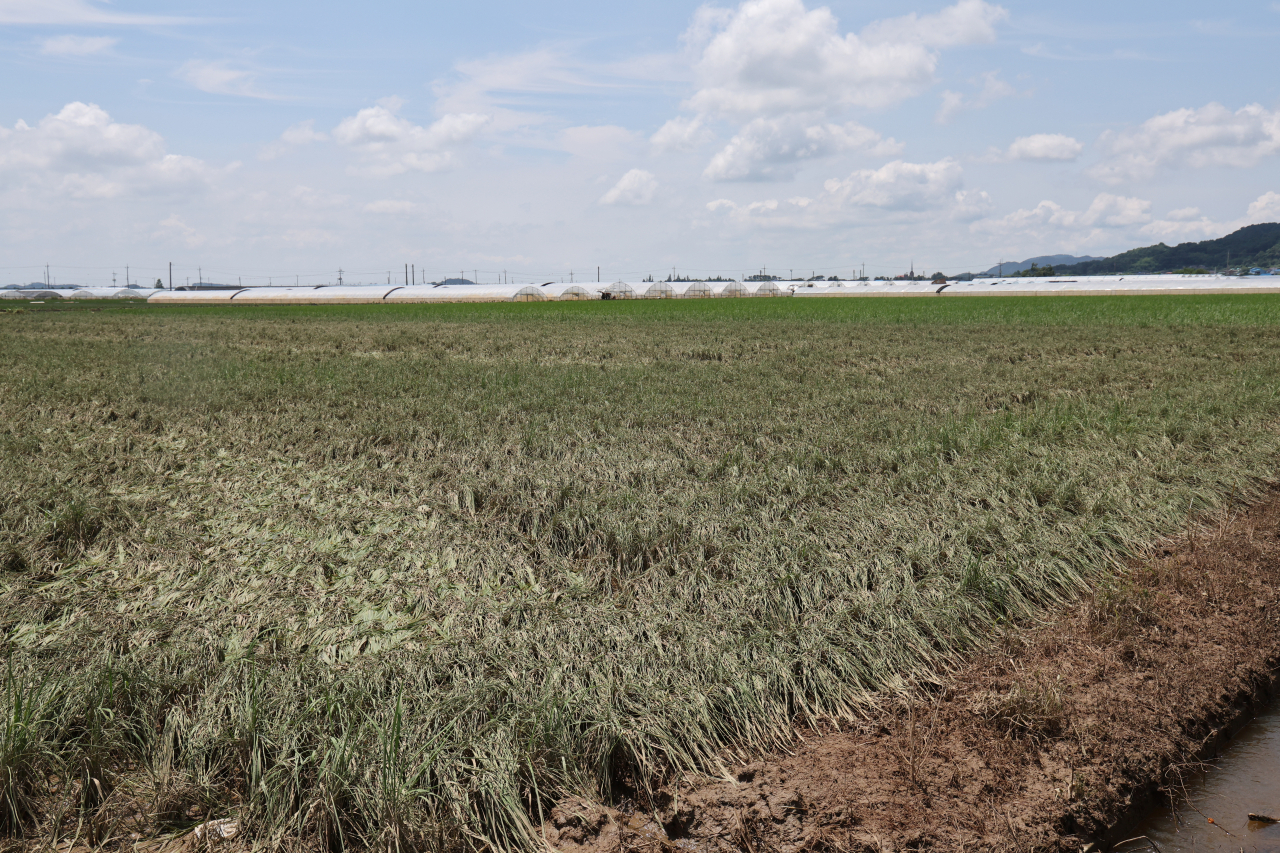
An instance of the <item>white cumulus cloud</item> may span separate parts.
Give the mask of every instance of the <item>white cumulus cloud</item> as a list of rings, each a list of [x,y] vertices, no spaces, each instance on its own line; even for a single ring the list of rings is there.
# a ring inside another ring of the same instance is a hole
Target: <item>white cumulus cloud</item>
[[[1231,221],[1217,222],[1202,214],[1198,208],[1192,207],[1172,211],[1163,218],[1152,222],[1142,228],[1142,233],[1165,242],[1188,240],[1213,239],[1233,232],[1248,225],[1280,221],[1280,193],[1270,191],[1256,198],[1248,207],[1244,216]]]
[[[717,181],[736,180],[779,180],[791,178],[804,162],[851,151],[862,151],[881,156],[891,156],[901,152],[902,146],[892,139],[886,140],[878,133],[854,122],[842,124],[820,123],[820,117],[813,115],[794,115],[781,117],[758,118],[745,125],[711,161],[704,171],[704,177]]]
[[[33,127],[20,120],[12,129],[0,128],[0,183],[39,186],[46,190],[81,198],[100,198],[168,191],[206,183],[214,172],[196,158],[166,153],[163,137],[146,127],[115,122],[98,105],[72,102],[55,115],[48,115]]]
[[[949,204],[963,185],[962,169],[959,163],[950,157],[933,163],[913,163],[897,160],[877,169],[856,170],[843,180],[833,179],[826,181],[824,188],[829,195],[843,204],[889,210],[908,210],[917,211]]]
[[[1008,160],[1047,161],[1068,161],[1075,160],[1083,150],[1083,144],[1071,137],[1060,134],[1036,134],[1016,139],[1010,146],[1007,153]]]
[[[724,211],[735,221],[778,227],[813,229],[859,223],[876,223],[890,220],[922,223],[972,220],[986,214],[992,202],[986,193],[963,189],[963,168],[954,159],[946,158],[933,163],[914,163],[898,160],[877,169],[857,169],[844,179],[829,179],[818,197],[797,196],[782,202],[770,199],[743,204],[727,199],[718,199],[706,205],[709,211]]]
[[[940,47],[993,41],[996,23],[1008,14],[1003,9],[980,0],[964,0],[934,15],[912,15],[870,25],[862,34],[840,34],[836,18],[828,8],[807,9],[801,0],[748,0],[733,11],[702,8],[686,36],[686,42],[702,48],[694,69],[700,88],[686,103],[695,112],[745,117],[848,106],[883,107],[919,93],[933,82]]]
[[[598,200],[601,205],[628,205],[637,206],[649,204],[653,199],[658,187],[656,177],[650,172],[639,169],[631,169],[609,190]]]
[[[703,116],[677,117],[668,121],[649,138],[656,152],[690,150],[713,139],[714,135],[706,125]]]
[[[1152,177],[1161,167],[1203,168],[1212,166],[1251,167],[1265,157],[1280,152],[1280,113],[1253,103],[1233,112],[1217,102],[1198,109],[1181,109],[1153,117],[1134,129],[1102,134],[1100,146],[1107,156],[1089,171],[1093,176],[1105,182],[1116,183]]]
[[[119,39],[105,36],[89,36],[63,35],[45,39],[41,44],[41,52],[47,55],[60,56],[86,56],[106,52],[118,43]]]
[[[972,224],[973,230],[997,235],[1003,238],[1015,236],[1031,237],[1041,241],[1072,238],[1067,245],[1077,245],[1090,239],[1100,239],[1107,229],[1119,229],[1150,223],[1151,201],[1100,192],[1085,211],[1071,210],[1051,200],[1041,201],[1035,208],[1018,210],[996,219],[985,219]]]
[[[388,99],[376,106],[360,110],[356,115],[345,118],[333,130],[332,137],[338,144],[357,153],[362,162],[361,170],[373,175],[385,177],[410,171],[434,172],[446,168],[452,163],[455,150],[473,139],[489,122],[489,116],[480,114],[448,114],[426,127],[415,124],[395,114],[401,103],[395,99]]]

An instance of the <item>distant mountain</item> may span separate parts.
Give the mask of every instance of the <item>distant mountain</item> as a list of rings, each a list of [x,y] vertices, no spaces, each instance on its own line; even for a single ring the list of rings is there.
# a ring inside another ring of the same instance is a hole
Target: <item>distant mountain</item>
[[[1075,256],[1060,254],[1059,255],[1043,256],[1027,259],[1021,262],[1006,262],[1001,265],[994,266],[981,275],[995,276],[1000,275],[1009,275],[1029,269],[1033,262],[1041,267],[1052,266],[1056,268],[1060,265],[1076,264],[1101,259],[1090,256]]]
[[[1262,267],[1269,268],[1280,266],[1280,222],[1247,226],[1219,239],[1184,243],[1171,247],[1163,243],[1131,250],[1109,258],[1090,260],[1060,267],[1055,264],[1055,273],[1067,275],[1097,275],[1117,273],[1143,273],[1169,271],[1187,268],[1217,269]]]

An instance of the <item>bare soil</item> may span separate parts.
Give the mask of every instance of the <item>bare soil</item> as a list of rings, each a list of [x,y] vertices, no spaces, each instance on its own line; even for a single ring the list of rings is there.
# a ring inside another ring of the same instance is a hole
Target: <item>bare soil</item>
[[[864,722],[824,730],[798,730],[793,751],[731,769],[726,778],[672,780],[607,807],[577,799],[560,802],[543,828],[549,845],[566,853],[651,850],[758,851],[1057,851],[1106,850],[1161,797],[1176,794],[1183,771],[1215,753],[1240,726],[1275,697],[1280,673],[1280,492],[1212,529],[1201,530],[1130,565],[1116,585],[1069,609],[1050,624],[1007,632],[1008,636],[958,669],[945,685],[872,712]]]

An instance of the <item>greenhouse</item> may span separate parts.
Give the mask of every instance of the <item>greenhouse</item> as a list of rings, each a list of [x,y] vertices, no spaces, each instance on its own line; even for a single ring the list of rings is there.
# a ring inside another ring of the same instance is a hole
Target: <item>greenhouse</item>
[[[600,291],[602,299],[638,299],[636,291],[628,284],[621,281],[612,283]]]
[[[183,291],[92,288],[61,292],[51,289],[5,290],[0,298],[38,300],[72,297],[78,299],[145,298],[158,304],[210,305],[231,303],[256,305],[493,302],[567,300],[695,298],[764,296],[837,297],[969,296],[1082,294],[1110,295],[1144,293],[1151,294],[1280,293],[1280,283],[1268,276],[1233,277],[1214,275],[1146,275],[1063,278],[1005,278],[939,283],[911,281],[811,282],[707,282],[703,281],[615,282],[606,286],[549,282],[538,284],[362,285],[299,287],[260,287],[220,290]]]
[[[744,297],[752,295],[747,287],[741,283],[736,281],[722,282],[717,282],[713,288],[713,294],[717,297]]]
[[[683,290],[679,295],[683,298],[710,298],[712,295],[712,289],[706,282],[698,281],[688,282]]]

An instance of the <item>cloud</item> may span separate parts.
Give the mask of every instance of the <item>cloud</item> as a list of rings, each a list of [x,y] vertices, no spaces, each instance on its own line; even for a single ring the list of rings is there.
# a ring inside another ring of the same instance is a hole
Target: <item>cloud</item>
[[[197,158],[167,154],[162,136],[143,126],[117,123],[97,105],[74,102],[65,106],[58,114],[47,116],[33,127],[20,120],[12,129],[0,128],[0,185],[36,187],[77,198],[105,198],[188,189],[207,183],[215,173]]]
[[[314,142],[325,141],[329,138],[327,134],[314,130],[314,120],[309,120],[292,125],[281,134],[280,141],[290,145],[305,145]]]
[[[1089,233],[1097,236],[1102,229],[1122,228],[1149,222],[1151,202],[1143,199],[1099,193],[1085,211],[1072,211],[1053,201],[1042,201],[1035,208],[1018,210],[998,219],[987,219],[973,224],[973,230],[1005,236],[1032,233],[1042,235],[1058,233]]]
[[[110,37],[99,36],[95,37],[70,35],[64,35],[45,39],[41,44],[41,52],[46,55],[61,56],[86,56],[105,52],[118,43],[119,39]]]
[[[891,162],[878,169],[864,169],[855,171],[843,180],[833,179],[826,181],[824,188],[829,195],[844,205],[897,211],[904,210],[918,211],[941,206],[951,202],[963,184],[962,169],[958,162],[950,157],[933,163],[911,163],[900,160]]]
[[[639,206],[649,204],[654,198],[658,185],[656,178],[652,173],[639,169],[631,169],[598,201],[603,205],[626,205]]]
[[[1280,220],[1280,193],[1269,191],[1253,202],[1248,209],[1246,217],[1253,224]]]
[[[274,95],[261,91],[257,86],[255,72],[242,67],[236,67],[226,61],[190,60],[182,65],[175,73],[175,77],[206,93],[265,99],[275,99]]]
[[[946,124],[963,111],[984,109],[998,100],[1015,95],[1016,91],[1013,86],[999,79],[998,72],[991,71],[982,75],[970,82],[981,82],[981,90],[971,98],[967,97],[962,93],[948,90],[943,92],[941,105],[935,116],[936,122]]]
[[[1009,160],[1043,161],[1069,161],[1077,159],[1083,149],[1083,144],[1071,137],[1060,134],[1036,134],[1016,139],[1010,146],[1006,155]]]
[[[1160,168],[1251,167],[1265,157],[1280,152],[1280,114],[1256,104],[1250,104],[1233,113],[1219,103],[1211,103],[1199,109],[1181,109],[1153,117],[1135,129],[1103,133],[1099,143],[1106,157],[1089,171],[1094,178],[1113,184],[1152,177]]]
[[[547,124],[546,97],[550,95],[599,96],[616,96],[664,87],[675,80],[688,81],[688,64],[673,56],[656,54],[603,62],[584,59],[582,44],[554,44],[515,54],[503,53],[456,63],[454,78],[435,82],[433,86],[438,110],[444,113],[482,113],[491,116],[491,128],[499,132],[517,130]]]
[[[637,140],[636,134],[628,129],[614,125],[578,126],[564,129],[560,134],[562,149],[575,156],[592,159],[612,159],[634,148]]]
[[[1244,216],[1231,221],[1217,222],[1201,214],[1198,208],[1193,207],[1172,211],[1160,220],[1153,221],[1141,229],[1141,233],[1166,242],[1219,237],[1249,225],[1280,220],[1280,193],[1270,191],[1260,196],[1250,204]]]
[[[934,15],[911,15],[870,25],[862,35],[839,33],[836,18],[828,8],[806,9],[802,0],[748,0],[733,11],[703,7],[685,35],[685,42],[701,51],[694,68],[699,88],[686,102],[687,108],[698,113],[746,117],[852,106],[884,107],[920,93],[933,82],[940,47],[993,41],[995,24],[1008,13],[981,0],[964,0]]]
[[[995,41],[995,25],[1007,17],[1007,10],[978,0],[962,0],[938,13],[929,15],[911,14],[874,23],[865,28],[862,35],[864,41],[870,43],[918,43],[933,47],[986,43]]]
[[[259,159],[270,160],[280,156],[293,148],[308,145],[312,143],[326,141],[330,138],[327,134],[314,129],[314,120],[307,120],[295,124],[284,130],[278,140],[264,147],[259,154]]]
[[[933,163],[913,163],[897,160],[877,169],[857,169],[846,178],[826,180],[822,192],[815,198],[800,196],[781,201],[770,199],[743,204],[727,199],[718,199],[706,205],[710,212],[723,211],[736,221],[778,227],[813,229],[846,225],[850,223],[879,224],[892,220],[917,222],[962,220],[967,221],[985,215],[992,203],[987,193],[964,190],[963,171],[959,163],[949,157]]]
[[[417,208],[417,204],[411,201],[383,199],[365,205],[364,210],[371,213],[402,214],[412,212]]]
[[[691,150],[713,139],[714,135],[706,125],[702,116],[677,117],[668,121],[649,138],[656,152]]]
[[[0,24],[68,25],[95,24],[148,26],[172,25],[199,22],[195,19],[166,16],[142,15],[116,12],[82,0],[0,0]]]
[[[877,132],[853,122],[844,124],[814,123],[820,116],[803,114],[774,118],[758,118],[745,125],[711,161],[704,171],[704,177],[717,181],[746,180],[784,180],[793,177],[798,168],[806,162],[850,151],[863,151],[880,156],[891,156],[901,152],[902,146],[892,139],[886,140]]]
[[[490,116],[478,114],[448,114],[425,128],[395,115],[401,104],[398,99],[388,99],[376,106],[360,110],[356,115],[345,118],[333,130],[332,137],[338,144],[357,153],[362,162],[361,171],[377,176],[385,177],[410,171],[435,172],[451,166],[455,149],[472,140],[490,121]]]
[[[206,238],[197,231],[197,229],[187,224],[178,214],[174,213],[161,221],[152,236],[164,240],[175,240],[190,248],[196,248],[205,244]]]

